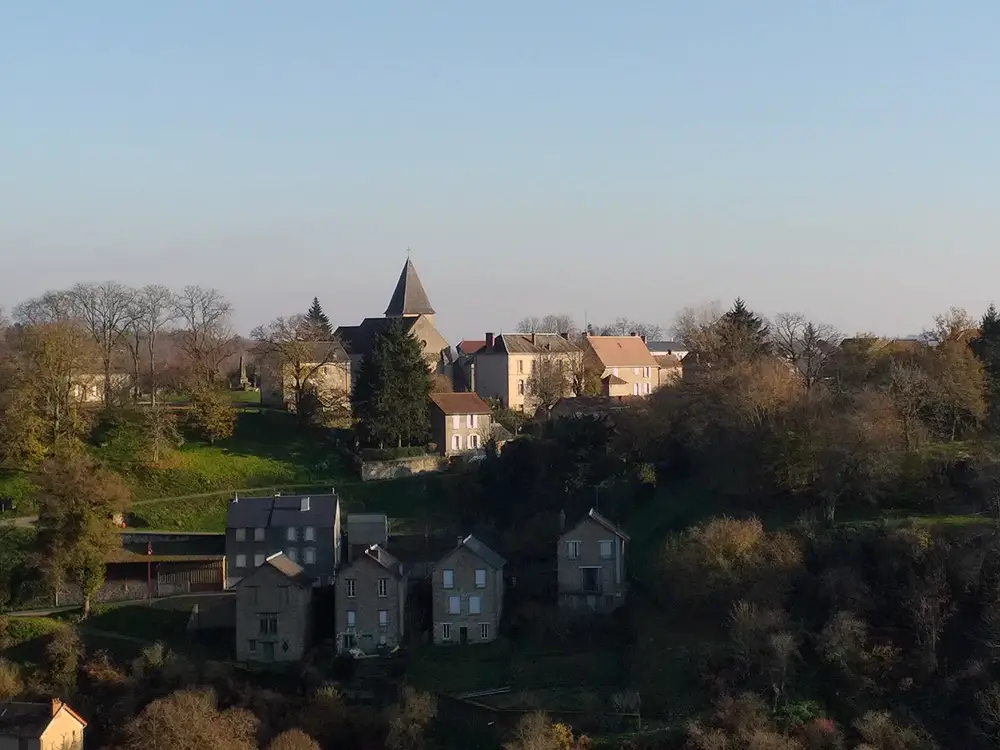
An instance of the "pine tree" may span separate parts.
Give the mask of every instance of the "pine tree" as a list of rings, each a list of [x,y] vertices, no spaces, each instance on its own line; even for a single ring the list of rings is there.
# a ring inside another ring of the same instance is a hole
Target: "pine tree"
[[[732,309],[727,312],[720,321],[721,356],[731,362],[736,362],[752,360],[769,355],[771,351],[770,333],[768,325],[748,308],[742,298],[737,298]]]
[[[371,353],[362,360],[357,383],[352,394],[352,405],[356,419],[358,436],[362,443],[370,447],[402,446],[419,444],[427,439],[429,430],[429,395],[431,391],[431,379],[420,344],[408,331],[402,321],[394,321],[387,330],[377,335]]]
[[[978,337],[970,343],[973,351],[982,363],[987,379],[989,407],[989,422],[995,430],[1000,426],[1000,313],[992,303],[980,321]]]
[[[314,330],[318,340],[328,340],[332,335],[332,329],[329,319],[324,312],[317,297],[314,298],[306,316],[307,321]]]

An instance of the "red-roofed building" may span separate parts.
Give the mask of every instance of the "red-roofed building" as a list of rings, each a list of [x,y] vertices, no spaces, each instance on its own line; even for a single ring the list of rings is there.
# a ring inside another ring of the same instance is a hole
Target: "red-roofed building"
[[[473,392],[431,393],[431,421],[433,438],[443,456],[451,456],[480,451],[492,435],[491,418],[491,411],[488,403],[480,396]]]

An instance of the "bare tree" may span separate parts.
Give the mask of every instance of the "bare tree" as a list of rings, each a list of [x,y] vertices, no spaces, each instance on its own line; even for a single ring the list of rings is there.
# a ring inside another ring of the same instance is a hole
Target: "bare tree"
[[[517,324],[516,329],[517,333],[549,333],[570,334],[575,333],[579,330],[572,316],[565,314],[550,314],[543,317],[529,316],[521,319]]]
[[[159,333],[177,318],[177,308],[173,294],[167,287],[153,284],[142,287],[134,296],[132,317],[130,322],[131,336],[129,343],[133,361],[133,374],[137,396],[139,391],[141,350],[145,348],[147,356],[148,382],[151,394],[151,403],[155,408],[157,393],[157,373],[155,359],[156,345]]]
[[[935,316],[934,321],[934,328],[924,331],[920,337],[923,342],[931,346],[951,341],[961,341],[966,342],[972,339],[975,335],[979,325],[978,321],[974,320],[964,308],[952,307],[946,313]]]
[[[710,356],[718,351],[721,346],[721,339],[718,328],[719,321],[723,318],[724,313],[721,305],[718,301],[699,306],[686,307],[679,313],[674,326],[675,334],[689,350]]]
[[[802,377],[807,390],[811,389],[821,378],[827,361],[838,349],[844,337],[832,326],[814,323],[798,313],[780,313],[775,319],[771,329],[772,341],[776,354],[794,367]]]
[[[98,347],[104,378],[103,400],[106,405],[110,404],[114,392],[111,373],[114,356],[120,349],[131,324],[134,313],[135,290],[116,282],[109,281],[101,283],[76,284],[69,293],[74,311],[90,333]]]
[[[613,323],[592,328],[598,335],[617,336],[637,335],[652,341],[661,337],[663,330],[661,325],[636,321],[623,317],[618,317]]]
[[[218,375],[219,368],[223,361],[236,351],[238,343],[230,324],[232,306],[217,289],[197,286],[188,286],[173,299],[175,317],[183,326],[180,332],[180,346],[186,357],[191,376],[197,386],[212,386]]]
[[[26,325],[40,325],[48,323],[59,323],[74,319],[76,314],[73,301],[69,293],[65,291],[49,291],[39,297],[30,299],[17,305],[13,311],[14,317],[17,322]]]
[[[560,399],[572,393],[574,384],[572,360],[564,355],[545,354],[537,357],[534,362],[531,373],[526,384],[527,393],[534,408],[550,408]]]
[[[263,326],[259,326],[250,333],[256,344],[255,351],[259,356],[259,362],[274,370],[275,376],[282,384],[287,376],[291,382],[294,411],[301,414],[304,400],[311,390],[318,395],[325,392],[325,384],[317,383],[317,377],[325,367],[339,359],[347,360],[342,345],[337,341],[318,341],[316,326],[303,315],[294,315],[290,317],[280,317]],[[341,387],[341,396],[346,397]]]

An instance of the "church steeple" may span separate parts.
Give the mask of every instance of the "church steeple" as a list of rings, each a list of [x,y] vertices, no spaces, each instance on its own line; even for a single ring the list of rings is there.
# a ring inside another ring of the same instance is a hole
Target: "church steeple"
[[[408,256],[388,306],[384,313],[386,317],[415,317],[421,315],[433,316],[435,312],[430,303],[412,262]]]

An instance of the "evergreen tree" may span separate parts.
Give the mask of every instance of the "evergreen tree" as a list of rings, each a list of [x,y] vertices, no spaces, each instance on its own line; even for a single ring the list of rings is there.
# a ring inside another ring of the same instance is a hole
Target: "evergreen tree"
[[[371,353],[362,360],[357,383],[351,397],[358,435],[362,443],[370,447],[384,448],[390,446],[416,445],[426,440],[429,432],[429,397],[431,390],[431,379],[420,344],[408,331],[402,322],[398,320],[392,323],[387,330],[377,335]]]
[[[979,327],[979,335],[970,343],[973,351],[982,363],[987,379],[987,383],[989,406],[989,423],[996,430],[1000,425],[1000,313],[992,303],[981,319]]]
[[[315,296],[307,313],[306,319],[309,325],[314,329],[317,340],[328,340],[332,335],[332,329],[329,319],[324,312],[317,297]]]
[[[763,319],[752,312],[741,298],[737,298],[732,309],[725,313],[719,322],[720,348],[720,355],[723,359],[733,362],[748,361],[768,356],[771,352],[770,329]]]

